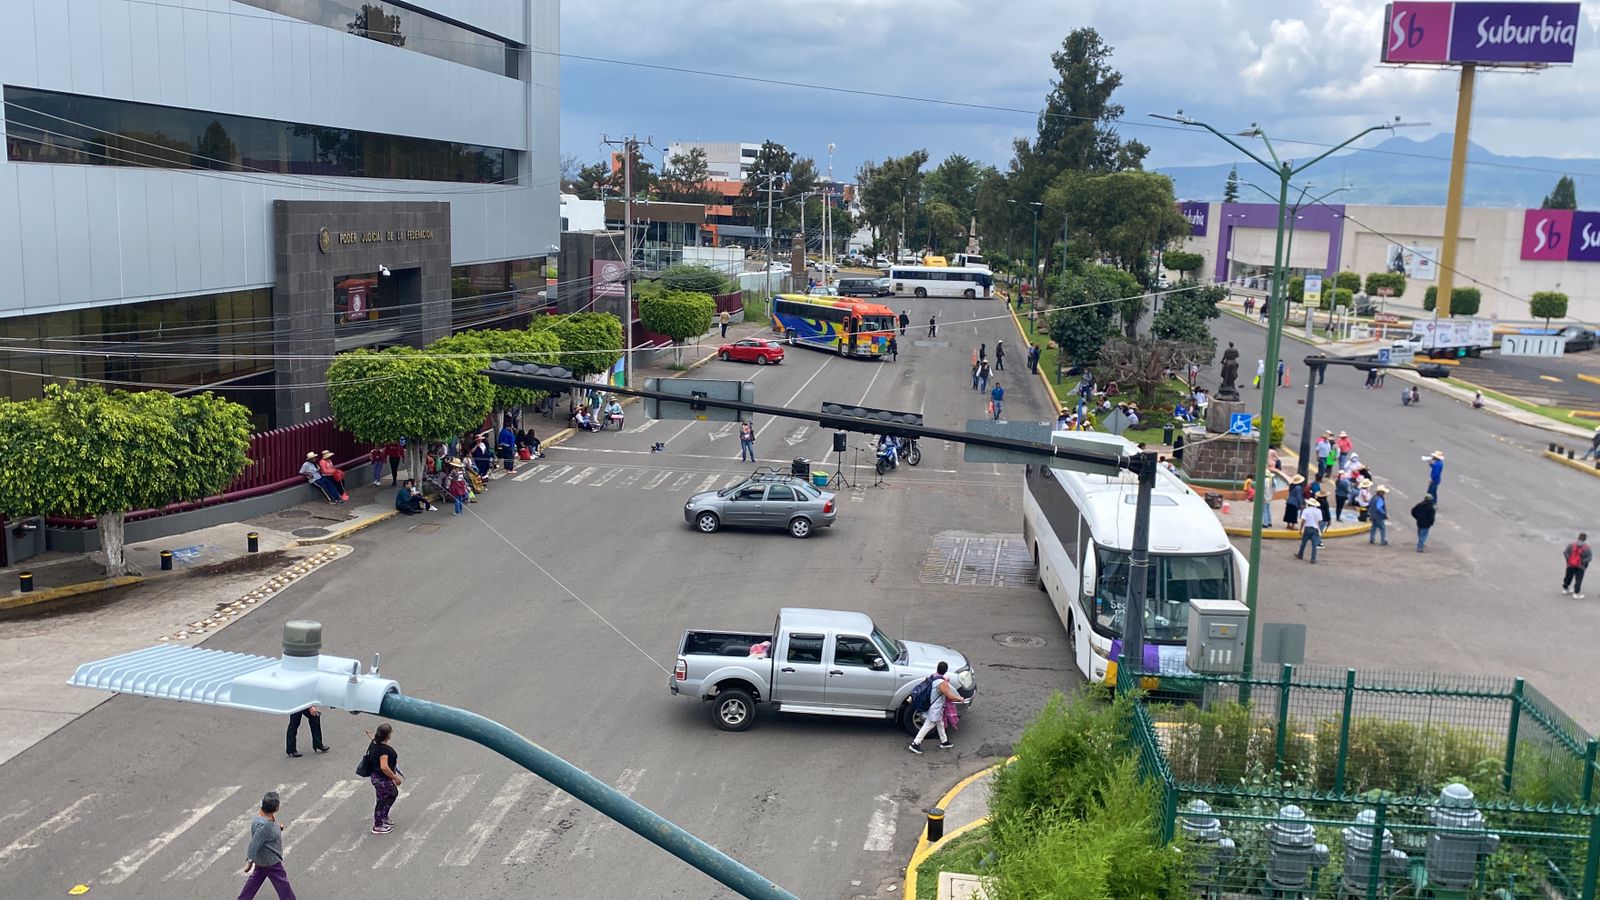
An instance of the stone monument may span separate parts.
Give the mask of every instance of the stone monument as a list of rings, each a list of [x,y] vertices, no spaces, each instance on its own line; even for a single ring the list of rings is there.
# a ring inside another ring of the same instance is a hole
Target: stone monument
[[[1256,450],[1260,434],[1254,431],[1244,435],[1228,433],[1230,421],[1233,414],[1249,412],[1242,401],[1222,399],[1220,389],[1217,396],[1206,408],[1203,425],[1191,425],[1184,428],[1183,471],[1187,478],[1231,482],[1240,482],[1254,471]]]

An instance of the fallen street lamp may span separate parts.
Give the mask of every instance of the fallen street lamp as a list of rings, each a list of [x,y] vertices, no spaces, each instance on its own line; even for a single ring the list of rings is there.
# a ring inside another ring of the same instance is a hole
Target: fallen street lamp
[[[1264,363],[1267,374],[1262,383],[1261,434],[1270,434],[1277,380],[1271,375],[1278,365],[1285,314],[1286,280],[1285,234],[1290,180],[1323,159],[1373,132],[1424,124],[1403,122],[1398,118],[1371,126],[1300,164],[1280,159],[1263,129],[1253,123],[1248,130],[1238,133],[1237,137],[1260,137],[1265,145],[1270,161],[1246,148],[1231,136],[1206,123],[1184,115],[1180,109],[1176,115],[1150,114],[1155,118],[1207,130],[1276,175],[1279,180],[1278,209],[1273,276],[1267,301],[1268,331]],[[1267,477],[1268,440],[1259,440],[1257,448],[1254,478],[1258,487],[1252,509],[1245,605],[1248,610],[1239,701],[1248,704],[1253,671],[1260,579],[1260,558],[1262,534],[1262,517],[1271,492]]]
[[[621,792],[501,724],[471,712],[401,694],[396,681],[379,677],[376,656],[372,668],[363,674],[358,660],[321,655],[321,623],[299,620],[285,623],[282,659],[182,646],[157,646],[78,666],[69,685],[285,716],[314,705],[376,715],[469,739],[519,764],[743,896],[763,900],[798,900],[794,895]]]

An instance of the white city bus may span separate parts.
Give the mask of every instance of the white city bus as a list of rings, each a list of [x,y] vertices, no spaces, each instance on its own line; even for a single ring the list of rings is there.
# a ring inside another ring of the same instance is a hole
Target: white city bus
[[[1040,590],[1047,593],[1070,639],[1077,668],[1093,683],[1113,683],[1128,595],[1128,580],[1137,488],[1136,477],[1130,473],[1108,476],[1030,465],[1025,467],[1023,535],[1038,570]],[[1172,677],[1188,674],[1184,661],[1190,599],[1242,599],[1247,562],[1230,543],[1220,521],[1204,500],[1171,472],[1161,471],[1153,492],[1150,525],[1150,568],[1145,615],[1146,667]],[[1104,440],[1109,449],[1127,456],[1138,449],[1116,435],[1080,431],[1074,437]]]
[[[933,296],[976,298],[989,298],[992,294],[993,276],[987,269],[965,267],[897,265],[890,268],[889,278],[892,290],[897,294],[910,293],[919,298]]]

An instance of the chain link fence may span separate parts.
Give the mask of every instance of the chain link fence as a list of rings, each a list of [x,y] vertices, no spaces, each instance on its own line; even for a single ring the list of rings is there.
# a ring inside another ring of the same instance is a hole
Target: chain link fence
[[[1134,737],[1144,775],[1161,785],[1163,835],[1182,840],[1194,868],[1197,895],[1215,898],[1517,898],[1600,900],[1600,806],[1594,801],[1597,741],[1522,679],[1283,666],[1272,678],[1196,677],[1197,702],[1175,703],[1146,700],[1134,714]]]

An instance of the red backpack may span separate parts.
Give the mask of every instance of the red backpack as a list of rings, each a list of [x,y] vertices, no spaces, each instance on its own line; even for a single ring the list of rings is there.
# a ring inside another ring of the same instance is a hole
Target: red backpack
[[[1583,552],[1586,546],[1581,543],[1575,542],[1567,547],[1567,565],[1572,568],[1581,568],[1583,564]]]

